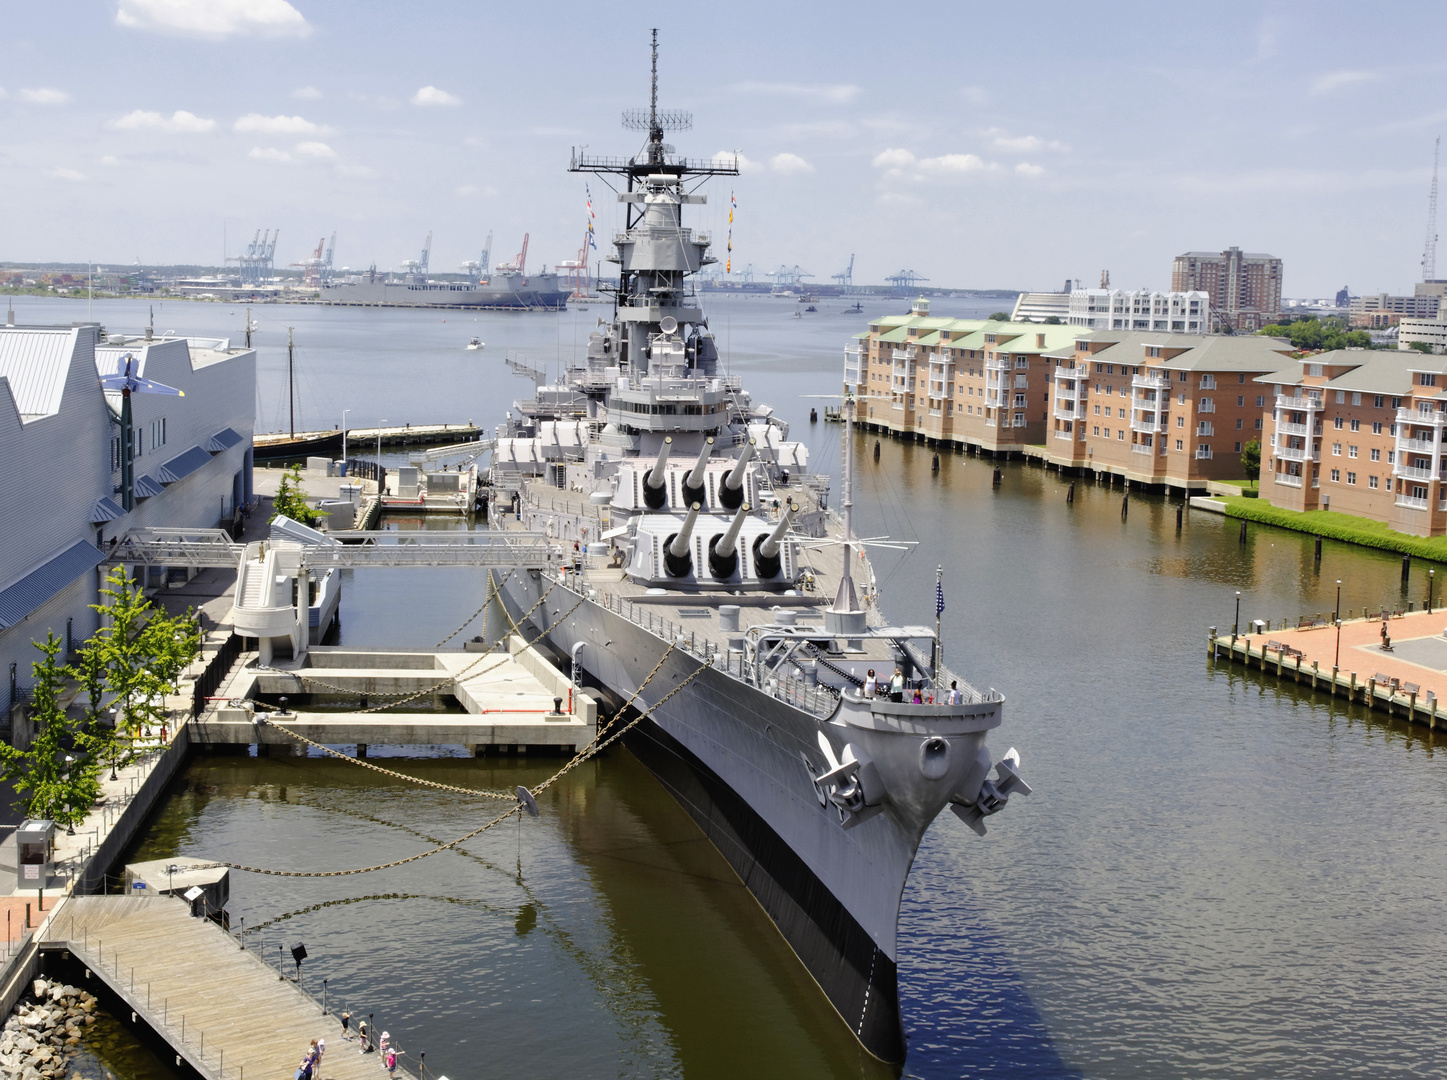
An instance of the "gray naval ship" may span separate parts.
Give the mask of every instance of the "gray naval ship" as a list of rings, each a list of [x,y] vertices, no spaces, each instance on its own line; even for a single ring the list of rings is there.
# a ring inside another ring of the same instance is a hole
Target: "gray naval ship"
[[[405,260],[401,274],[378,274],[374,266],[357,279],[322,285],[318,298],[323,303],[352,306],[471,308],[501,310],[564,310],[570,291],[556,273],[525,273],[526,241],[515,265],[498,267],[489,273],[485,263],[469,263],[471,281],[462,282],[429,280],[428,273],[431,239],[430,233],[419,260]]]
[[[494,528],[545,532],[577,557],[559,574],[509,574],[498,589],[510,621],[552,648],[557,662],[613,700],[650,715],[626,735],[626,744],[690,814],[748,887],[864,1049],[886,1062],[903,1062],[907,1048],[898,1003],[896,929],[902,891],[921,837],[946,806],[977,834],[1013,793],[1028,794],[1014,750],[993,763],[984,738],[1002,722],[1002,695],[973,688],[943,666],[936,630],[886,618],[866,550],[851,528],[852,400],[845,400],[846,454],[842,515],[829,507],[829,478],[809,474],[805,447],[788,439],[788,425],[720,369],[718,350],[690,278],[709,262],[710,237],[683,226],[682,207],[705,201],[695,189],[703,177],[735,174],[735,163],[678,158],[663,143],[663,131],[684,119],[657,110],[657,40],[654,32],[654,95],[643,151],[631,160],[573,156],[571,168],[614,179],[628,224],[614,242],[620,273],[614,316],[590,335],[585,362],[550,384],[545,373],[512,364],[538,384],[498,431],[493,453]],[[907,690],[894,696],[887,685],[898,667]],[[870,668],[881,677],[878,693],[866,681]]]

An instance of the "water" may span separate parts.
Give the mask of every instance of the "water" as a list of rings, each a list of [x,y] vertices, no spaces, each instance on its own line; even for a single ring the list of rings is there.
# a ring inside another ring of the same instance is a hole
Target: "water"
[[[946,566],[945,652],[952,667],[1007,694],[1007,725],[990,740],[997,755],[1015,744],[1036,795],[1014,799],[981,841],[947,814],[925,836],[901,916],[901,994],[911,1044],[906,1076],[1113,1077],[1436,1075],[1447,1069],[1445,1039],[1427,1015],[1447,953],[1440,926],[1447,858],[1432,839],[1445,802],[1437,737],[1307,690],[1208,663],[1206,626],[1230,626],[1239,589],[1242,621],[1333,610],[1339,578],[1343,610],[1422,599],[1428,586],[1420,562],[1404,595],[1398,557],[1326,542],[1319,566],[1309,537],[1255,527],[1240,546],[1235,523],[1193,512],[1178,535],[1171,502],[1135,496],[1122,522],[1120,493],[1079,482],[1073,506],[1064,501],[1068,478],[1014,461],[992,490],[992,462],[947,454],[932,477],[929,448],[884,441],[877,465],[859,435],[859,532],[918,539],[914,553],[874,552],[886,609],[900,619],[928,619],[936,563]],[[889,1076],[859,1053],[744,891],[676,806],[622,753],[546,793],[542,817],[468,843],[466,850],[368,876],[317,880],[235,877],[232,910],[252,926],[269,919],[268,944],[306,940],[315,977],[368,1006],[453,1079],[504,1074],[603,1076]],[[337,868],[387,861],[476,828],[487,808],[317,759],[198,760],[144,841],[142,857],[191,852],[274,866]],[[501,381],[501,349],[564,355],[600,309],[554,316],[459,315],[263,307],[262,401],[278,396],[275,325],[297,325],[299,356],[356,423],[470,419],[492,424],[528,384]],[[758,399],[773,403],[811,445],[817,470],[838,470],[840,428],[807,424],[808,395],[836,391],[843,343],[866,319],[829,312],[794,320],[790,303],[732,298],[709,305],[724,353]],[[482,584],[452,572],[380,571],[353,574],[342,602],[344,643],[432,646],[481,604]],[[468,787],[535,783],[559,764],[437,757],[400,766]],[[230,305],[175,305],[164,328],[218,334]],[[145,304],[96,305],[107,324],[140,326]],[[21,319],[79,306],[19,300]],[[1371,654],[1345,654],[1343,667],[1371,672]],[[489,343],[482,357],[461,350],[473,332]]]

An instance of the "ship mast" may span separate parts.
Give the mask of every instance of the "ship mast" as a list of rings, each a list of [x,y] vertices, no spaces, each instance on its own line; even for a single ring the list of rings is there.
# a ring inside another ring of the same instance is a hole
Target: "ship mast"
[[[866,630],[865,612],[860,608],[852,576],[853,550],[852,508],[853,450],[853,431],[855,396],[846,387],[844,405],[845,430],[844,441],[843,546],[843,565],[839,587],[833,602],[825,611],[826,630],[832,634],[857,635]]]

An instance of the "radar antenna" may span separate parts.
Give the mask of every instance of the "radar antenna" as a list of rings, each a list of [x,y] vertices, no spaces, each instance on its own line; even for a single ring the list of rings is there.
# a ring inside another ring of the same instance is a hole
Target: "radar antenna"
[[[662,164],[666,150],[663,138],[664,131],[686,131],[692,128],[692,115],[684,110],[667,110],[660,112],[658,108],[658,31],[655,27],[652,31],[650,106],[646,113],[642,109],[626,110],[622,116],[622,126],[629,130],[643,130],[648,132],[648,164]]]

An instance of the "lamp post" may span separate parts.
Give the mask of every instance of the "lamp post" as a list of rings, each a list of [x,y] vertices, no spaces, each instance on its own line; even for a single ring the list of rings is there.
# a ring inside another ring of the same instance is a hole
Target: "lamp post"
[[[1429,585],[1428,614],[1432,613],[1433,605],[1433,594],[1435,573],[1435,569],[1429,569]]]
[[[344,409],[342,416],[343,457],[342,459],[345,464],[347,457],[348,440],[347,431],[347,415],[351,409]]]
[[[1334,621],[1340,623],[1340,607],[1341,581],[1339,578],[1336,582],[1336,603],[1334,613]]]
[[[1336,640],[1334,662],[1333,667],[1334,671],[1339,668],[1341,621],[1338,617],[1335,622],[1336,628]]]
[[[381,418],[378,423],[377,434],[377,447],[376,456],[377,472],[376,477],[378,498],[380,499],[383,494],[382,487],[381,456],[382,436],[382,425],[386,423],[386,418]]]
[[[1235,617],[1233,621],[1233,641],[1239,632],[1239,612],[1241,592],[1238,590],[1235,594]]]

